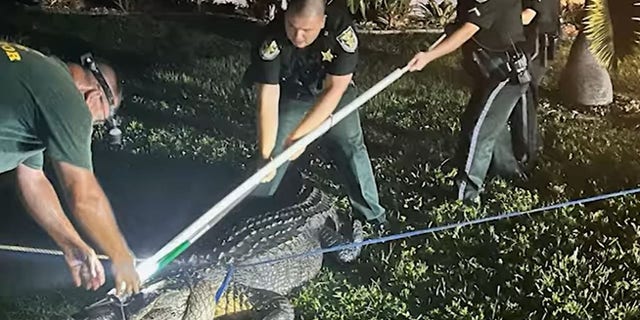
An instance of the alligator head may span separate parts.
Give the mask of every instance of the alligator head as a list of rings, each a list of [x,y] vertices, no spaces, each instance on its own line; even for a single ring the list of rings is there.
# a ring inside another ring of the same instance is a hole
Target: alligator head
[[[322,267],[323,255],[319,253],[310,255],[305,254],[327,247],[351,241],[358,242],[363,240],[362,227],[357,219],[353,221],[351,240],[338,232],[349,219],[338,214],[330,197],[318,188],[303,186],[294,204],[283,208],[255,213],[248,216],[229,214],[205,244],[213,249],[204,254],[193,254],[189,258],[175,261],[163,271],[151,279],[140,294],[132,297],[123,304],[106,299],[75,315],[74,319],[94,320],[121,319],[149,320],[153,319],[176,320],[234,319],[238,316],[246,316],[252,319],[294,319],[294,310],[285,295],[315,277]],[[358,247],[335,252],[339,261],[349,262],[356,259],[360,251]],[[231,265],[234,271],[222,296],[216,301],[216,294],[222,286]]]

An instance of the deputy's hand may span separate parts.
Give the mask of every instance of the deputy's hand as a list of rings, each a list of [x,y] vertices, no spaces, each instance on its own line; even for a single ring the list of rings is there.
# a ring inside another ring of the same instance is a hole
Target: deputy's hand
[[[306,147],[303,147],[298,150],[290,157],[290,161],[292,161],[296,159],[301,155],[303,154],[306,149]],[[289,137],[285,140],[284,147],[285,149],[289,147],[295,143],[295,140],[290,137]]]
[[[433,60],[432,56],[431,56],[430,52],[426,52],[422,51],[422,52],[417,53],[410,61],[407,65],[409,68],[408,70],[411,72],[417,71],[421,71],[425,66]]]
[[[275,176],[276,174],[276,170],[272,170],[272,171],[268,173],[268,175],[264,177],[261,181],[262,183],[266,183],[271,181]],[[262,168],[265,165],[274,158],[265,159],[261,158],[258,169]]]
[[[83,244],[79,244],[64,250],[64,257],[72,276],[72,278],[76,287],[82,286],[87,290],[96,290],[105,283],[105,277],[103,265],[99,260],[94,250],[84,243]]]
[[[122,257],[112,257],[112,271],[114,275],[115,281],[116,294],[119,296],[129,295],[137,293],[140,291],[141,279],[140,281],[139,275],[135,269],[135,258],[131,255],[126,255]]]

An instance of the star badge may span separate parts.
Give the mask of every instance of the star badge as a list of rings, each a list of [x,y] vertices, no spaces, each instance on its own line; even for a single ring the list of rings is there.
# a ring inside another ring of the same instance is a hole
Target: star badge
[[[263,60],[269,61],[273,60],[279,55],[280,51],[280,49],[278,45],[275,40],[270,41],[272,42],[264,42],[260,49],[260,55]]]
[[[334,56],[331,51],[331,49],[327,49],[326,51],[321,51],[322,57],[322,59],[323,63],[325,61],[332,62]]]

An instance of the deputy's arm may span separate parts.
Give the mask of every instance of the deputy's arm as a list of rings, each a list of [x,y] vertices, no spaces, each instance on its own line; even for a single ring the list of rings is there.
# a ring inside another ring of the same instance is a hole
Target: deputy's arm
[[[16,170],[16,178],[17,188],[27,211],[34,219],[52,238],[61,249],[66,252],[84,243],[80,236],[76,231],[69,220],[64,213],[58,198],[52,185],[42,170],[30,168],[22,163]]]
[[[438,45],[431,50],[419,53],[408,63],[409,71],[421,70],[429,63],[456,50],[475,35],[474,34],[480,30],[478,26],[470,22],[466,22],[459,28],[446,38]]]
[[[109,202],[93,173],[89,170],[60,161],[55,161],[54,166],[63,183],[73,214],[81,224],[83,228],[112,260],[116,264],[120,262],[126,263],[133,262],[133,256],[126,243],[117,225]]]
[[[352,78],[353,74],[341,75],[339,76],[328,74],[325,79],[324,84],[324,90],[318,99],[314,107],[306,115],[289,137],[290,140],[297,140],[304,136],[316,128],[326,119],[331,115],[338,105]]]
[[[259,83],[257,86],[258,93],[257,97],[258,107],[258,117],[257,121],[259,150],[263,159],[268,159],[275,145],[278,125],[278,109],[280,90],[280,86],[277,84],[265,84]]]
[[[31,168],[21,163],[16,170],[16,185],[26,210],[33,218],[47,233],[63,251],[68,262],[73,270],[75,264],[81,264],[84,260],[91,259],[94,252],[81,238],[64,213],[58,198],[52,185],[42,170]],[[86,288],[95,290],[104,283],[104,272],[99,262],[90,271],[94,276],[82,279],[80,273],[72,271],[72,277],[77,287],[84,283]],[[69,261],[75,258],[80,261]]]
[[[521,15],[522,17],[522,21],[523,25],[529,25],[533,19],[534,19],[537,14],[537,13],[534,9],[530,8],[526,8],[522,13]]]
[[[467,22],[458,29],[450,36],[445,39],[431,51],[431,53],[435,59],[439,58],[448,54],[456,50],[460,47],[466,42],[473,37],[476,32],[479,31],[479,27],[472,23]]]

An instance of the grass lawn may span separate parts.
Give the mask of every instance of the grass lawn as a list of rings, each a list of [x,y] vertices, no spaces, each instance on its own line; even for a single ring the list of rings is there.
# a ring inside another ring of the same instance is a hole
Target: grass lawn
[[[640,319],[640,243],[640,201],[635,197],[627,197],[367,247],[358,263],[343,269],[324,268],[320,276],[293,296],[299,319]],[[545,148],[528,184],[518,184],[500,179],[491,180],[480,212],[466,210],[453,201],[450,163],[459,130],[458,118],[470,94],[458,54],[433,63],[420,74],[408,74],[367,103],[360,111],[383,205],[388,209],[394,233],[541,206],[635,187],[640,179],[640,140],[636,138],[640,117],[638,70],[640,58],[629,62],[633,66],[613,75],[618,94],[613,105],[586,110],[561,103],[556,83],[568,49],[566,42],[546,81],[539,119]],[[126,97],[123,107],[126,152],[189,159],[210,163],[224,163],[240,173],[236,184],[251,173],[254,144],[254,97],[236,89],[247,63],[251,27],[218,21],[156,21],[146,18],[37,16],[25,21],[10,34],[13,39],[62,56],[80,55],[86,46],[114,61],[124,76]],[[361,36],[362,58],[355,80],[363,91],[403,64],[420,48],[425,48],[437,36],[411,35]],[[0,319],[48,319],[74,312],[98,296],[71,289],[0,300]],[[318,150],[312,149],[309,172],[326,189],[341,196],[337,175],[315,156]]]

